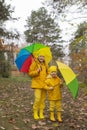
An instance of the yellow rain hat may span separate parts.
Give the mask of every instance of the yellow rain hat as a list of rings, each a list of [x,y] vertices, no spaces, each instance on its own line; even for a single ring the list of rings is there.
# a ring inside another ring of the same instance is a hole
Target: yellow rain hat
[[[38,56],[44,56],[45,58],[45,53],[42,51],[38,53]]]
[[[57,72],[57,67],[55,66],[51,66],[49,69],[49,71],[50,73],[54,71]]]

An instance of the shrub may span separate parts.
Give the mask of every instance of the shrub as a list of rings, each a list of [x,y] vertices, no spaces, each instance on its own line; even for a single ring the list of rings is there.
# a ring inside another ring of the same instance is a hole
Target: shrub
[[[9,62],[7,61],[3,61],[0,66],[1,76],[5,78],[6,78],[10,77],[11,73],[11,66]]]

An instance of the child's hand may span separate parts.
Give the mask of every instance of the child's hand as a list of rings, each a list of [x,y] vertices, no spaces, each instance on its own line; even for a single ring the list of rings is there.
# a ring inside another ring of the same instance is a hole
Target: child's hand
[[[51,90],[55,89],[51,86],[50,89]]]
[[[37,69],[38,73],[42,71],[42,68],[41,67]]]
[[[60,82],[60,85],[64,83]]]

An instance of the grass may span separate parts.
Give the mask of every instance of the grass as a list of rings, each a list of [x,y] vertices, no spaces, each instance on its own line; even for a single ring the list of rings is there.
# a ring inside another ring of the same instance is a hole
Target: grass
[[[84,92],[86,96],[87,94],[87,83],[80,83],[80,87],[84,89]]]
[[[29,76],[25,75],[22,75],[18,76],[12,76],[8,78],[4,78],[0,77],[0,81],[4,79],[6,81],[10,81],[17,82],[15,81],[20,82],[22,81],[23,82],[27,82],[31,81],[31,78]]]
[[[0,130],[25,130],[29,129],[27,128],[25,123],[25,119],[28,119],[29,112],[26,112],[30,109],[28,107],[29,102],[29,98],[32,102],[32,96],[31,92],[29,93],[30,88],[29,87],[30,81],[31,79],[27,76],[22,76],[18,77],[2,78],[0,78],[0,100],[1,98],[0,103]],[[30,111],[32,114],[32,108],[31,108],[32,106],[30,108],[31,110]]]
[[[31,81],[31,78],[29,76],[25,75],[21,76],[17,76],[19,77],[14,76],[10,77],[11,80],[16,81],[20,81],[24,82]]]
[[[74,101],[68,89],[67,91],[67,87],[63,87],[63,107],[64,111],[62,114],[64,122],[61,124],[57,122],[50,122],[49,117],[49,112],[47,108],[46,106],[46,108],[45,112],[46,118],[46,120],[42,121],[35,121],[33,118],[33,109],[32,111],[34,98],[33,92],[33,88],[32,90],[30,86],[31,84],[31,78],[26,75],[21,75],[19,78],[19,76],[17,77],[13,76],[9,78],[0,78],[0,130],[69,130],[75,130],[86,129],[87,122],[86,118],[87,102],[86,104],[87,99],[83,92],[84,89],[87,88],[86,85],[82,85],[81,83],[81,91],[79,91],[79,95],[77,99],[75,100]],[[46,102],[47,105],[48,105],[47,103],[49,102]]]

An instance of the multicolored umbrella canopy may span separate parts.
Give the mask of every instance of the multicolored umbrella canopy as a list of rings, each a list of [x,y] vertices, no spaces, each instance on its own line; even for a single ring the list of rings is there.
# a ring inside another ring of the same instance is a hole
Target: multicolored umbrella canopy
[[[56,61],[56,62],[58,66],[58,68],[62,75],[66,83],[66,84],[71,92],[74,99],[75,98],[76,98],[78,94],[78,89],[79,89],[78,85],[78,81],[76,77],[76,74],[74,73],[70,67],[63,63]]]
[[[20,72],[25,72],[26,74],[29,70],[31,64],[35,59],[35,58],[39,57],[37,56],[40,55],[41,52],[43,52],[45,57],[45,59],[47,63],[52,59],[52,55],[49,47],[46,46],[40,43],[34,43],[29,46],[27,46],[21,49],[15,61],[16,64]]]

